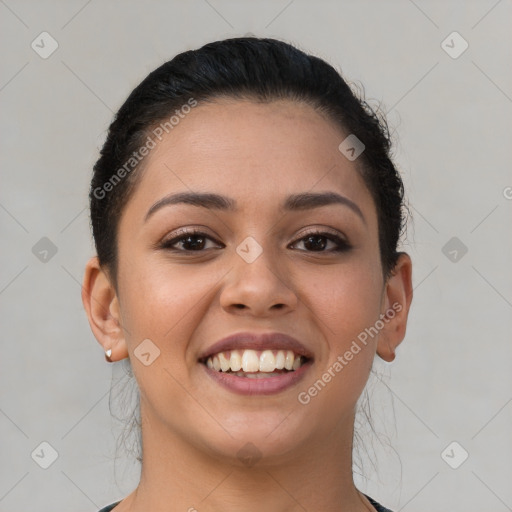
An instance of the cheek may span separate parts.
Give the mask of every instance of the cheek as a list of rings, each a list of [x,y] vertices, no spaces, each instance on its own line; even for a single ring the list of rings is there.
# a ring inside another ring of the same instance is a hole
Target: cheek
[[[156,410],[164,411],[166,403],[179,403],[183,398],[183,389],[179,383],[188,381],[188,370],[193,361],[187,362],[189,340],[197,323],[197,314],[201,300],[206,300],[214,282],[214,276],[210,276],[205,273],[192,272],[190,268],[175,266],[159,262],[142,263],[142,259],[126,258],[119,270],[119,280],[122,309],[122,321],[132,367],[142,396]],[[143,340],[151,340],[156,349],[150,343],[148,351],[152,362],[146,366],[143,359],[139,359]],[[159,354],[154,359],[152,354]]]
[[[325,422],[324,427],[327,433],[338,424],[342,417],[352,414],[367,382],[374,360],[376,339],[367,338],[363,343],[358,336],[365,335],[365,327],[371,324],[369,320],[371,315],[361,315],[357,306],[351,300],[351,307],[344,301],[339,301],[338,305],[342,308],[330,326],[330,330],[325,331],[329,346],[327,356],[316,362],[316,370],[312,378],[305,381],[298,391],[297,399],[300,404],[307,406],[309,417],[323,417]]]
[[[334,267],[330,271],[320,270],[315,273],[310,273],[304,276],[304,283],[301,288],[310,291],[308,295],[309,302],[314,310],[320,327],[323,325],[331,350],[342,350],[347,342],[377,320],[379,316],[382,293],[382,278],[373,265],[359,263]]]
[[[124,269],[120,269],[120,294],[122,298],[122,316],[127,338],[128,347],[131,353],[142,339],[149,338],[160,348],[162,360],[175,360],[178,354],[183,362],[189,339],[197,325],[197,314],[202,311],[201,304],[207,304],[211,297],[210,292],[215,294],[215,284],[223,274],[216,271],[199,271],[192,265],[172,265],[164,261],[154,261],[142,263],[142,257],[138,266],[135,260],[125,261]]]
[[[379,266],[375,267],[375,263],[361,259],[349,265],[341,265],[326,272],[326,267],[314,274],[305,275],[302,288],[309,291],[309,304],[314,314],[315,320],[327,343],[326,349],[317,362],[318,374],[314,377],[324,382],[310,383],[312,396],[322,393],[322,400],[335,410],[343,404],[348,407],[354,404],[365,386],[375,355],[377,336],[368,336],[368,330],[379,320],[382,289],[382,277]]]

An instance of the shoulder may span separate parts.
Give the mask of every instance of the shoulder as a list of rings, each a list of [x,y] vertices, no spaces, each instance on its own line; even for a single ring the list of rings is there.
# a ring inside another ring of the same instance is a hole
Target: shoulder
[[[370,502],[377,512],[392,512],[391,510],[383,506],[370,497],[365,494],[366,497]]]
[[[115,506],[119,504],[120,502],[118,501],[103,508],[98,512],[109,512],[113,510]]]

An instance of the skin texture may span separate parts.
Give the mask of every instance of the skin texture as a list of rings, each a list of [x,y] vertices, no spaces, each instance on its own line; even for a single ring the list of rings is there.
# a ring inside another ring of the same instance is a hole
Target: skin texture
[[[307,105],[284,100],[265,104],[242,100],[222,99],[196,107],[151,152],[134,193],[124,209],[119,226],[118,287],[116,291],[94,257],[87,263],[82,296],[91,327],[104,350],[111,349],[113,362],[129,357],[140,389],[143,445],[142,475],[139,487],[116,507],[115,511],[184,511],[194,507],[199,511],[359,511],[374,510],[353,484],[351,458],[355,404],[366,383],[376,351],[385,361],[392,361],[404,335],[412,295],[410,258],[402,253],[392,276],[385,281],[381,267],[375,204],[355,165],[342,155],[337,146],[348,135]],[[298,339],[314,354],[314,363],[299,384],[272,396],[242,396],[221,387],[208,376],[198,359],[200,354],[219,339],[239,331],[286,333]],[[306,406],[298,402],[298,393],[306,390],[346,352],[357,337],[395,304],[402,308]],[[222,194],[237,201],[238,211],[223,211],[184,204],[161,207],[145,221],[150,206],[171,193],[192,191]],[[347,206],[335,204],[302,211],[286,212],[281,208],[287,195],[305,192],[335,192],[358,204],[364,220]],[[176,243],[176,251],[157,247],[160,242],[172,239],[180,227],[198,228],[210,237],[200,252],[189,250],[195,244]],[[336,243],[329,240],[323,252],[303,240],[312,230],[337,234],[351,246],[348,250],[333,253]],[[148,337],[160,349],[160,356],[147,367],[133,355],[137,346]],[[250,235],[264,250],[254,262],[248,263],[236,253],[236,247]],[[239,459],[236,453],[250,441],[262,457],[250,468]]]

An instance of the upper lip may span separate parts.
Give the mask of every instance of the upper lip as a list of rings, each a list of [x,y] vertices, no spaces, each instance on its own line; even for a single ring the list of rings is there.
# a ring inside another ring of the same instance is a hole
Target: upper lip
[[[232,350],[242,350],[246,349],[259,350],[278,350],[280,349],[293,351],[295,354],[303,356],[310,359],[314,356],[301,342],[289,335],[277,332],[263,333],[239,332],[226,337],[219,340],[204,350],[198,359],[203,360],[217,353]]]

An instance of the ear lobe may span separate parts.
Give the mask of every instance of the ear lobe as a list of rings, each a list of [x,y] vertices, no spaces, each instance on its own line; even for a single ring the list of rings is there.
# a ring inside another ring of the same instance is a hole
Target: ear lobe
[[[101,267],[97,257],[93,257],[87,262],[84,276],[82,290],[82,300],[92,332],[105,351],[112,350],[110,360],[115,361],[129,357],[123,331],[120,322],[120,311],[118,298],[115,290],[107,274]]]
[[[377,348],[377,354],[384,360],[391,363],[395,358],[396,349],[405,337],[408,315],[413,295],[412,282],[412,264],[411,259],[407,253],[401,253],[391,275],[387,281],[384,294],[383,309],[381,312],[381,319],[384,325],[379,334],[379,338]]]

